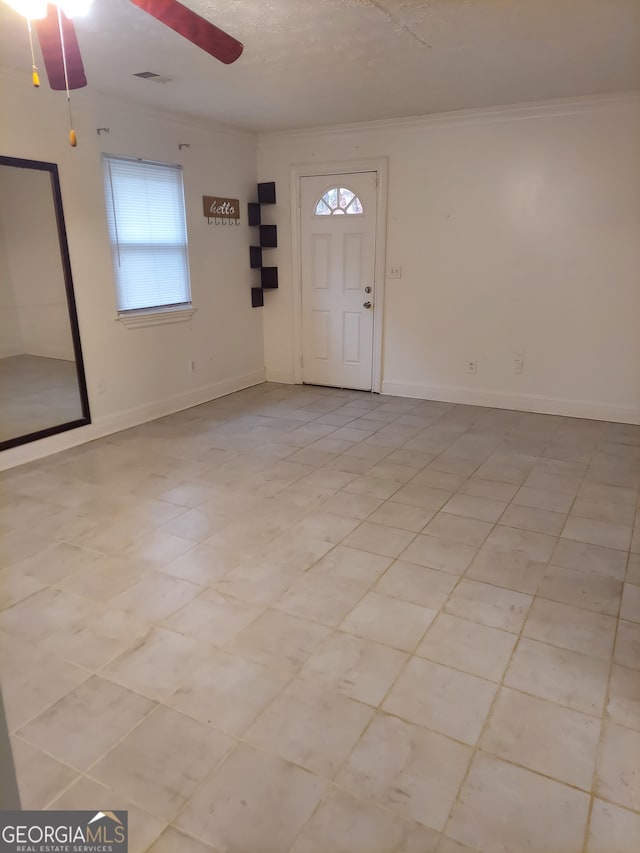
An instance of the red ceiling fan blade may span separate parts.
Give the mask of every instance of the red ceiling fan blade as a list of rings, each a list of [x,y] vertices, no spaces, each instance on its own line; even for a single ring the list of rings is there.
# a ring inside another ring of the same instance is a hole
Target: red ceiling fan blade
[[[65,90],[65,80],[63,58],[57,7],[49,3],[46,18],[34,21],[43,56],[45,66],[51,89],[56,90]],[[63,32],[69,90],[84,87],[87,83],[74,25],[64,14],[60,12]]]
[[[218,60],[229,65],[239,58],[243,50],[243,45],[238,41],[176,0],[131,0],[131,2]]]

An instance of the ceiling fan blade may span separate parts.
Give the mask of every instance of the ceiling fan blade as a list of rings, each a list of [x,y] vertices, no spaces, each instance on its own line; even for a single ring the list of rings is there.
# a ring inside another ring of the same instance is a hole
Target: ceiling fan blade
[[[41,48],[47,75],[51,89],[56,90],[66,90],[63,58],[57,7],[49,3],[47,10],[47,18],[34,21]],[[60,11],[61,16],[69,89],[76,89],[86,86],[87,82],[74,26],[71,20]]]
[[[131,0],[132,3],[184,37],[215,58],[226,64],[230,64],[239,58],[243,50],[243,44],[191,10],[176,0]]]

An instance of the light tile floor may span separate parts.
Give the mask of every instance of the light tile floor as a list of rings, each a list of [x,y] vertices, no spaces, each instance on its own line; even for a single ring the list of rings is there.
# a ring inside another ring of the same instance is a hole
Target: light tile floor
[[[640,838],[640,427],[380,396],[330,389],[265,384],[5,473],[0,528],[4,567],[0,575],[0,641],[2,678],[24,807],[130,808],[131,853],[550,853],[633,853]]]

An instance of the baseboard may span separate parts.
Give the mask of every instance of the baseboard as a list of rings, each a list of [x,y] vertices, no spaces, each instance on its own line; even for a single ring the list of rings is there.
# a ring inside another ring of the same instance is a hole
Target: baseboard
[[[266,381],[271,382],[285,384],[295,384],[295,380],[293,371],[279,370],[266,367]]]
[[[110,415],[96,418],[91,424],[37,441],[6,450],[0,453],[0,472],[71,448],[137,425],[193,407],[261,383],[265,381],[264,369],[252,373],[230,378],[214,384],[194,389],[167,399],[132,408]]]
[[[16,345],[17,346],[0,347],[0,358],[4,358],[17,356],[23,354],[23,349],[21,345],[20,346]]]
[[[602,403],[546,397],[528,394],[520,395],[498,392],[481,391],[469,388],[448,386],[432,386],[420,383],[385,380],[382,384],[382,393],[397,396],[512,410],[531,412],[630,424],[640,424],[640,406],[614,406]]]
[[[239,377],[235,377],[207,386],[203,386],[161,401],[133,408],[108,416],[96,419],[93,425],[100,429],[103,436],[180,411],[202,404],[242,389],[253,386],[265,381],[264,369]]]
[[[72,362],[76,360],[73,353],[64,348],[56,350],[49,350],[45,352],[26,351],[23,345],[15,347],[10,347],[4,348],[0,347],[0,358],[19,356],[31,356]]]
[[[41,351],[35,350],[23,351],[24,355],[55,360],[67,361],[72,362],[76,360],[73,351],[69,352],[68,348],[61,347],[59,348],[50,348]]]

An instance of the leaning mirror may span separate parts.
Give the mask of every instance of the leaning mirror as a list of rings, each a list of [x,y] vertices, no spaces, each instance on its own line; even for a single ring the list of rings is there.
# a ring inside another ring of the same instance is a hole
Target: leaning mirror
[[[8,448],[90,423],[90,417],[57,166],[50,163],[0,156],[0,451]]]

